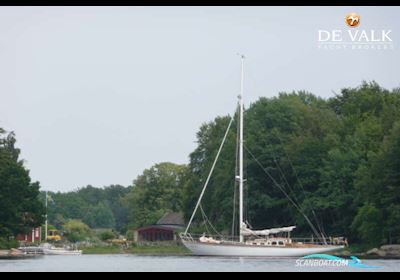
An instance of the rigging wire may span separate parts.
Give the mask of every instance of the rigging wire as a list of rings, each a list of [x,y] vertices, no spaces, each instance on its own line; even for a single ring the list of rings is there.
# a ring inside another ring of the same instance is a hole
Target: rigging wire
[[[277,167],[277,168],[281,175],[281,179],[283,179],[285,184],[286,185],[287,185],[290,192],[290,195],[291,193],[295,202],[296,200],[296,203],[300,204],[298,200],[295,195],[294,188],[292,188],[287,179],[287,178],[284,173],[282,169],[274,155],[273,154],[274,160],[274,162]]]
[[[274,162],[277,167],[277,168],[281,175],[280,177],[284,180],[285,184],[287,185],[291,195],[292,195],[293,199],[299,206],[301,205],[295,194],[294,187],[291,186],[288,180],[275,155],[277,154],[273,154],[274,160]],[[319,224],[318,220],[316,219],[317,224],[319,231],[323,237],[323,233]],[[303,194],[306,195],[304,190],[303,189]],[[315,217],[315,212],[314,215]]]
[[[286,197],[293,205],[305,219],[315,234],[323,239],[326,244],[325,238],[321,236],[321,234],[317,231],[315,227],[308,217],[302,210],[300,206],[296,204],[293,200],[282,187],[273,177],[254,155],[245,145],[245,148],[250,155],[256,162],[264,172],[272,181],[276,187],[280,189],[281,191]]]
[[[279,163],[274,156],[274,161],[278,169],[281,174],[281,179],[283,179],[285,183],[288,187],[292,195],[294,200],[299,206],[301,205],[298,199],[296,198],[294,190],[291,186],[287,179],[287,178],[282,169]],[[315,220],[317,224],[318,229],[323,239],[325,240],[325,234],[321,227],[319,222],[313,209],[311,209]],[[305,197],[306,195],[304,188],[303,187],[303,193]],[[298,181],[300,180],[298,179],[297,179]]]
[[[288,188],[290,192],[289,194],[292,195],[294,201],[299,205],[300,205],[300,203],[298,199],[296,197],[294,190],[289,183],[286,176],[285,175],[281,167],[274,157],[275,166],[276,165],[278,170],[280,173],[280,178],[283,182],[284,181],[283,187],[288,186]],[[292,220],[294,221],[295,220],[292,216]]]
[[[276,187],[280,189],[280,190],[299,212],[305,219],[310,226],[313,231],[316,235],[321,237],[326,244],[324,233],[316,216],[314,209],[311,210],[316,220],[321,233],[319,233],[311,221],[301,208],[298,201],[295,196],[293,200],[287,192],[286,192],[285,188],[280,185],[247,147],[245,145],[245,149],[272,181]],[[220,236],[222,236],[214,227],[205,213],[201,203],[203,197],[212,175],[229,133],[231,127],[235,117],[233,116],[230,121],[229,125],[213,165],[208,178],[203,189],[198,202],[187,227],[185,231],[186,235],[193,221],[195,215],[198,209],[200,208],[203,218],[205,222],[206,230],[209,231],[207,224]],[[234,196],[234,202],[232,234],[234,237],[236,224],[235,225],[236,217],[237,184],[235,179]],[[293,195],[293,190],[290,185],[286,177],[274,156],[274,160],[280,172],[289,188],[290,191]],[[292,163],[285,150],[286,155],[300,185],[303,191],[304,195],[306,194],[304,187],[299,179],[298,174]],[[238,158],[238,147],[237,147],[235,172],[237,173],[238,168],[237,164]],[[279,140],[282,142],[278,135]]]
[[[234,120],[234,116],[232,116],[226,132],[224,137],[217,154],[209,174],[201,193],[201,194],[195,208],[191,217],[188,224],[184,234],[187,235],[191,225],[200,205],[203,198],[206,190],[213,174],[219,158],[222,151],[227,138],[229,134],[230,129]]]
[[[219,233],[210,221],[208,217],[205,213],[201,204],[200,205],[200,210],[203,216],[203,220],[204,218],[206,223],[207,222],[210,226],[213,231],[219,236],[222,237],[222,234]],[[206,227],[207,229],[207,226]]]
[[[203,217],[203,221],[206,231],[208,234],[212,232],[209,230],[205,215],[204,211],[201,211],[202,217]],[[200,208],[201,210],[201,205]]]
[[[282,138],[277,134],[274,135],[278,138],[278,139],[280,142],[287,159],[291,167],[300,186],[303,192],[303,194],[305,197],[307,196],[305,190],[304,186],[302,183],[302,182],[299,177],[297,170],[294,165],[289,156],[288,153],[284,147],[283,144]],[[324,242],[326,238],[326,234],[324,229],[318,217],[315,212],[315,210],[312,206],[312,204],[310,204],[310,208],[318,227],[323,239],[324,239]]]

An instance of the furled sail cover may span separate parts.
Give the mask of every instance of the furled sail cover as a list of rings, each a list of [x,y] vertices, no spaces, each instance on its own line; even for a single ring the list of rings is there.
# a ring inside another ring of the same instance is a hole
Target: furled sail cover
[[[245,236],[268,236],[273,234],[284,233],[292,232],[296,227],[296,226],[285,227],[281,228],[277,228],[261,230],[254,230],[254,231],[250,229],[245,225],[243,225],[241,229],[241,234]]]

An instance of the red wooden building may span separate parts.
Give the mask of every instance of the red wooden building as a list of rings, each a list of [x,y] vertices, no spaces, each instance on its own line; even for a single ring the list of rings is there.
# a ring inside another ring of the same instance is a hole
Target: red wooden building
[[[184,228],[184,221],[182,213],[171,213],[167,214],[157,222],[157,224],[144,227],[137,229],[135,233],[135,242],[154,242],[173,241],[177,240],[177,235],[176,233],[180,230]]]
[[[30,231],[30,232],[25,234],[21,234],[17,235],[16,240],[27,243],[40,243],[42,239],[42,230],[40,226],[39,228],[35,228]]]

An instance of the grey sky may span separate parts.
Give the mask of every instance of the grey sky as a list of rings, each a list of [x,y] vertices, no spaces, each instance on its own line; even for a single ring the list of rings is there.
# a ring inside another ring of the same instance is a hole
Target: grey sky
[[[276,96],[280,91],[307,90],[325,98],[344,87],[357,86],[363,80],[375,80],[389,89],[400,86],[399,72],[400,52],[400,7],[333,7],[328,8],[312,7],[99,7],[0,7],[0,127],[16,132],[19,146],[34,180],[40,181],[44,189],[65,191],[91,184],[99,187],[112,184],[129,185],[138,174],[155,163],[165,161],[187,163],[189,154],[195,147],[195,136],[201,124],[217,116],[233,112],[240,81],[240,62],[236,52],[246,53],[246,103],[256,101],[261,96]],[[343,16],[354,11],[361,15],[363,29],[391,29],[396,49],[384,51],[318,50],[317,45],[318,29],[346,29]]]

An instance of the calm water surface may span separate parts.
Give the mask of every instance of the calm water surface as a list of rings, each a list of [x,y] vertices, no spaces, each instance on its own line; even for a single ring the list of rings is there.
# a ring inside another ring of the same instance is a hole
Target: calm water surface
[[[47,256],[33,259],[21,260],[0,260],[0,272],[11,272],[15,271],[24,272],[39,272],[43,271],[56,272],[81,271],[84,272],[96,271],[105,272],[140,272],[144,271],[179,272],[195,271],[196,272],[211,272],[215,271],[222,272],[228,271],[241,272],[248,272],[259,271],[263,272],[276,271],[330,271],[345,272],[350,271],[371,272],[388,271],[400,272],[400,260],[365,260],[363,263],[375,266],[382,266],[382,269],[370,269],[368,270],[345,267],[337,268],[300,268],[296,267],[296,259],[278,259],[234,258],[212,258],[187,256],[179,257],[162,257],[146,256],[124,255],[85,255],[83,256]]]

